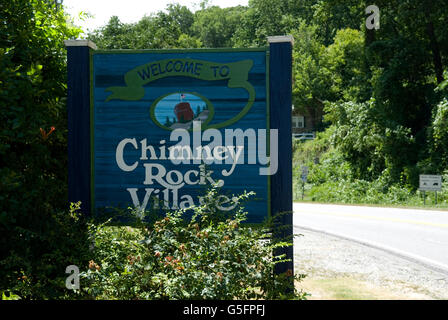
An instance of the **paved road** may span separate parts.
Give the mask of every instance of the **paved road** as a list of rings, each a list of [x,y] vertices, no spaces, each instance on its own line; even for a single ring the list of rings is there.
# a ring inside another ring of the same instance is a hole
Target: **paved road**
[[[294,203],[294,226],[307,228],[313,230],[321,231],[387,250],[405,257],[412,259],[448,272],[448,211],[438,211],[372,207],[332,205],[301,203]]]

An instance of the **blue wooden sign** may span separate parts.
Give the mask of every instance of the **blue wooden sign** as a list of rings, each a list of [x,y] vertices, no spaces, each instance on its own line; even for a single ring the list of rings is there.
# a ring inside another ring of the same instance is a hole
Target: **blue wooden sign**
[[[269,175],[260,174],[260,168],[265,167],[268,154],[267,135],[269,129],[268,74],[267,49],[251,50],[149,51],[136,52],[116,51],[98,51],[91,54],[91,65],[92,187],[92,207],[95,211],[113,207],[135,207],[148,211],[163,209],[169,210],[184,209],[200,204],[205,188],[209,185],[219,185],[222,194],[218,200],[221,211],[232,210],[236,205],[235,196],[246,191],[253,191],[257,194],[245,205],[249,222],[260,223],[269,215]]]
[[[100,51],[92,42],[85,40],[67,41],[68,63],[69,201],[82,201],[83,212],[92,213],[117,207],[122,208],[135,207],[148,211],[184,209],[201,203],[201,197],[210,183],[221,187],[219,202],[223,212],[235,207],[235,196],[245,191],[253,191],[257,194],[245,204],[249,223],[261,223],[271,214],[292,211],[291,140],[291,43],[289,39],[272,38],[269,47],[246,49],[143,50],[138,51],[124,50]],[[283,216],[284,224],[292,224],[292,214]]]
[[[134,51],[125,50],[101,51],[89,40],[67,40],[68,96],[68,181],[70,202],[82,201],[82,212],[89,214],[115,207],[136,207],[149,212],[187,208],[201,203],[201,196],[209,184],[221,185],[221,196],[218,200],[223,210],[231,210],[234,205],[234,196],[245,191],[256,191],[256,196],[245,205],[250,223],[259,223],[269,216],[278,218],[272,231],[275,238],[282,239],[292,236],[292,145],[291,124],[292,38],[288,36],[268,37],[269,47],[252,49],[152,50]],[[277,248],[275,255],[284,254],[291,260],[275,266],[275,273],[281,273],[293,270],[293,247]]]

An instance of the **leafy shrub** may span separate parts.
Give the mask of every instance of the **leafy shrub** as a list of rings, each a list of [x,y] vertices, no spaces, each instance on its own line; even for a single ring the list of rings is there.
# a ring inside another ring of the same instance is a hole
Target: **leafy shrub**
[[[267,229],[242,225],[246,218],[246,214],[241,206],[234,211],[231,218],[224,220],[217,219],[216,189],[211,189],[205,198],[204,204],[193,208],[194,212],[192,218],[187,220],[185,211],[181,210],[168,213],[165,217],[150,224],[141,224],[138,228],[122,227],[112,227],[105,224],[90,226],[95,240],[95,248],[87,270],[82,273],[80,295],[87,298],[104,299],[210,299],[305,298],[307,294],[294,290],[289,293],[286,289],[291,280],[300,280],[305,276],[288,274],[274,275],[273,271],[276,264],[286,261],[284,256],[273,257],[272,253],[275,248],[292,245],[285,241],[276,242],[271,240]],[[238,196],[239,203],[249,197],[251,193]]]
[[[353,171],[353,164],[347,160],[340,148],[336,143],[335,139],[342,129],[336,129],[334,124],[325,131],[318,134],[315,140],[294,144],[293,167],[294,200],[301,200],[301,170],[304,165],[309,167],[308,181],[305,187],[307,198],[313,201],[324,202],[359,204],[376,204],[420,206],[424,204],[423,196],[416,189],[419,174],[438,172],[437,167],[432,164],[430,158],[425,162],[421,161],[418,166],[408,165],[403,168],[398,181],[395,173],[390,172],[398,167],[386,167],[377,177],[369,179],[359,178]],[[445,182],[442,192],[438,192],[438,207],[445,207],[448,199],[447,187]],[[435,200],[435,194],[427,192],[426,205],[433,204]],[[393,143],[387,144],[388,138],[384,139],[385,145],[381,149],[386,146],[393,148]],[[443,175],[443,181],[448,181],[448,176]],[[444,132],[441,125],[437,132]],[[440,112],[444,111],[442,104]],[[394,134],[399,135],[398,130]],[[382,159],[388,159],[387,155]],[[436,124],[443,121],[439,120]]]
[[[331,142],[350,165],[352,169],[352,177],[358,179],[364,179],[370,181],[377,179],[386,169],[394,181],[398,181],[403,168],[416,163],[412,155],[416,153],[414,149],[415,145],[415,139],[412,135],[410,129],[386,118],[374,98],[364,103],[347,102],[341,103],[328,103],[325,108],[327,120],[331,121],[335,127]],[[409,155],[403,158],[403,154]]]
[[[0,8],[0,110],[0,279],[0,291],[12,289],[24,298],[38,298],[59,297],[64,286],[56,275],[65,271],[66,263],[79,250],[73,239],[83,239],[83,226],[68,216],[65,209],[67,205],[67,131],[65,98],[66,94],[66,53],[63,40],[78,37],[80,30],[69,25],[61,6],[57,7],[54,1],[30,0],[1,1]]]
[[[444,168],[448,167],[447,155],[448,157],[447,147],[448,149],[448,131],[447,127],[448,123],[448,98],[443,98],[440,102],[435,108],[432,126],[429,131],[430,131],[431,150],[432,162],[437,169]]]
[[[19,299],[67,299],[71,297],[71,292],[66,289],[65,282],[67,275],[64,270],[70,265],[84,265],[88,260],[89,247],[90,243],[87,231],[87,222],[84,216],[78,214],[80,203],[70,205],[70,210],[57,213],[52,215],[50,220],[45,223],[48,228],[45,233],[39,234],[29,231],[23,228],[19,229],[22,233],[21,238],[13,240],[21,241],[30,246],[25,252],[17,252],[15,248],[10,250],[10,255],[1,261],[1,267],[9,281],[7,287],[0,287],[0,297],[3,291],[6,297],[15,296]]]

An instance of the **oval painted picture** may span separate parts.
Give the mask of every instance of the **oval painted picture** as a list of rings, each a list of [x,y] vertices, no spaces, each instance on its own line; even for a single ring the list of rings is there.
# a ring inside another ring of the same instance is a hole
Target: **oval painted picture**
[[[214,112],[212,104],[204,97],[196,93],[188,93],[176,92],[161,97],[155,101],[150,110],[152,120],[159,126],[163,128],[172,130],[180,128],[189,130],[192,129],[193,121],[201,121],[202,130],[211,121]]]

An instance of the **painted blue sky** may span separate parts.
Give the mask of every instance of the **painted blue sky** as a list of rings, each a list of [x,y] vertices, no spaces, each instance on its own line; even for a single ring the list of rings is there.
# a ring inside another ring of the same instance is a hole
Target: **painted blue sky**
[[[172,122],[172,119],[176,117],[174,110],[175,105],[181,102],[181,93],[175,93],[170,95],[169,95],[159,101],[155,108],[155,115],[160,124],[165,125],[168,116]],[[189,102],[192,109],[195,114],[199,105],[201,112],[206,105],[206,104],[203,100],[196,96],[192,94],[184,93],[184,98],[182,98],[182,102]]]

